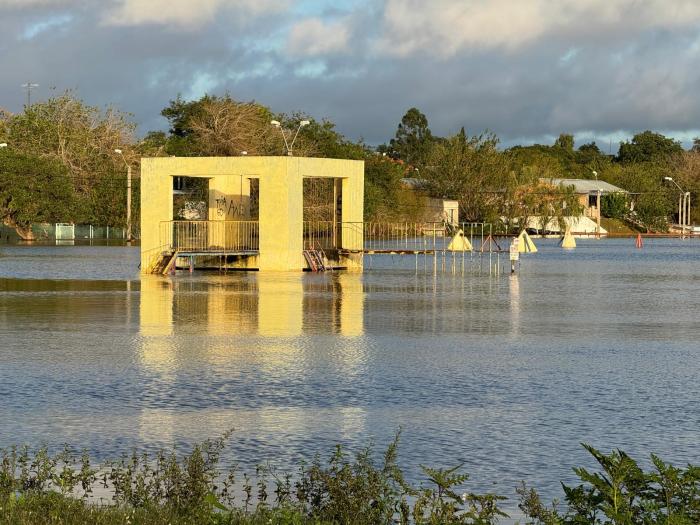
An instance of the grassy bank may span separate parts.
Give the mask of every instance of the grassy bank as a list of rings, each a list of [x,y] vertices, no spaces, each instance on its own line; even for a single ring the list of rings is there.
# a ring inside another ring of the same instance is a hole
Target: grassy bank
[[[280,474],[268,468],[259,468],[253,477],[221,468],[219,459],[226,440],[209,441],[195,447],[190,454],[182,457],[164,451],[152,456],[135,454],[107,464],[93,465],[88,454],[75,455],[68,449],[53,455],[46,450],[12,449],[0,452],[0,523],[13,525],[46,524],[147,524],[388,524],[393,523],[490,525],[507,516],[500,508],[505,498],[495,494],[476,494],[463,490],[468,477],[457,467],[445,470],[423,467],[424,481],[420,486],[408,485],[397,463],[398,437],[378,459],[369,448],[349,457],[339,446],[327,461],[316,460],[292,474]],[[700,467],[674,468],[652,455],[653,470],[646,472],[621,450],[606,455],[586,446],[599,465],[597,473],[575,468],[581,484],[571,487],[564,485],[562,503],[544,504],[536,491],[524,484],[516,489],[525,523],[543,525],[608,524],[630,525],[659,523],[681,525],[700,523]],[[95,496],[96,491],[111,495],[106,503]]]

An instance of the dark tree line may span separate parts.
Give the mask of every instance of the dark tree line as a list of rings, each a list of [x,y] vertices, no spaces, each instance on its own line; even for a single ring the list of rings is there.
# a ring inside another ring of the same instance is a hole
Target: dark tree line
[[[678,142],[659,133],[645,131],[620,144],[617,156],[607,155],[593,142],[576,146],[573,135],[561,134],[552,145],[500,147],[499,138],[488,131],[470,135],[463,128],[450,137],[434,136],[425,115],[416,108],[410,108],[402,118],[393,137],[378,148],[342,136],[331,121],[315,119],[303,113],[280,114],[254,101],[240,102],[228,95],[207,95],[191,102],[178,97],[160,112],[169,124],[167,131],[150,132],[137,141],[131,117],[113,108],[100,109],[87,105],[70,92],[36,103],[15,116],[0,110],[0,142],[9,146],[0,150],[0,213],[3,223],[23,231],[33,222],[54,221],[120,226],[124,224],[126,201],[125,163],[131,164],[134,174],[134,220],[138,220],[138,174],[140,157],[165,155],[190,156],[279,155],[286,153],[280,130],[270,126],[271,119],[279,121],[283,129],[294,130],[302,120],[308,120],[294,146],[294,155],[365,160],[365,217],[369,220],[419,220],[429,197],[459,199],[463,220],[501,222],[513,227],[532,216],[555,218],[576,212],[577,201],[569,189],[548,187],[541,180],[555,178],[600,178],[633,193],[639,219],[654,228],[663,228],[674,209],[678,190],[662,181],[669,175],[692,194],[693,203],[700,194],[700,139],[686,152]],[[605,203],[606,213],[620,217],[620,202]],[[405,179],[421,180],[421,192],[407,185]],[[693,220],[700,221],[699,207],[694,207]]]

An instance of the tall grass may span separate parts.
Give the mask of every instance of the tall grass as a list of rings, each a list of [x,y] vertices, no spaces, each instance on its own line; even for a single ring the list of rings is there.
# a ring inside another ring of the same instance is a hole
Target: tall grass
[[[34,451],[23,447],[0,451],[0,523],[17,525],[42,524],[262,524],[446,524],[491,525],[506,517],[500,506],[505,498],[495,494],[477,494],[462,490],[468,478],[458,467],[447,469],[422,468],[424,480],[418,487],[407,483],[397,462],[398,436],[377,459],[370,446],[351,456],[339,445],[325,462],[317,458],[294,473],[279,473],[270,468],[258,468],[253,476],[221,467],[220,458],[228,436],[197,445],[184,457],[165,450],[152,455],[134,453],[115,461],[95,466],[87,453],[77,454],[68,447],[53,455],[45,448]],[[576,468],[581,484],[574,487],[563,485],[564,503],[544,504],[537,492],[524,484],[517,489],[526,524],[547,525],[604,524],[629,525],[659,523],[680,525],[700,523],[700,467],[675,468],[652,455],[653,470],[645,473],[634,460],[619,450],[607,455],[586,446],[601,468],[598,473]]]

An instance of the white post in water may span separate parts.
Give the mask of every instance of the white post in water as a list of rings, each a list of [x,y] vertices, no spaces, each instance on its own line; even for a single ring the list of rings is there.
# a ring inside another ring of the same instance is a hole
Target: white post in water
[[[511,242],[509,249],[510,260],[511,266],[511,274],[514,274],[516,270],[516,264],[519,259],[519,237],[514,237]]]

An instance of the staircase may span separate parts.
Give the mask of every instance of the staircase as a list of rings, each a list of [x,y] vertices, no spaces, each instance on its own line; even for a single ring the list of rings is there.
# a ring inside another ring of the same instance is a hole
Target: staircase
[[[177,252],[163,252],[151,269],[151,273],[165,275],[169,273],[177,258]]]
[[[327,268],[324,262],[325,255],[322,250],[318,249],[307,249],[303,251],[304,257],[309,267],[312,272],[320,272],[325,271],[330,268]]]

